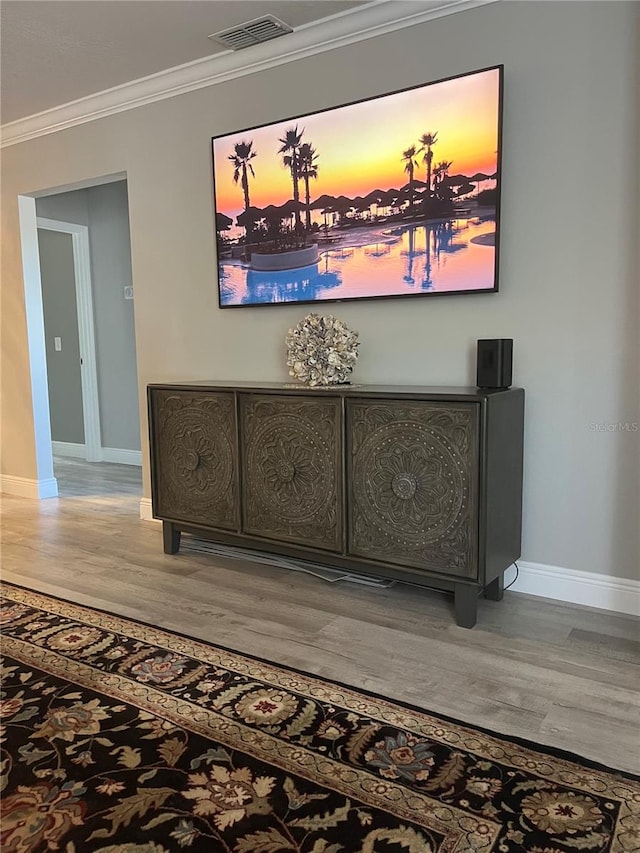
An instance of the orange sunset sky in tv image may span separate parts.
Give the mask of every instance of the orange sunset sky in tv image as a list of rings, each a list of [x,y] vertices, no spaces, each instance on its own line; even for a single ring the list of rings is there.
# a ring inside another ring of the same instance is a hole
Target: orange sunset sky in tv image
[[[387,190],[405,185],[408,179],[402,153],[414,144],[420,150],[420,137],[426,133],[437,133],[437,141],[433,147],[433,163],[447,161],[451,163],[450,172],[470,176],[480,172],[491,175],[497,171],[499,70],[492,70],[457,78],[283,122],[218,138],[213,140],[216,210],[234,218],[245,208],[241,183],[233,182],[234,164],[228,159],[239,141],[251,141],[256,155],[251,161],[255,174],[249,176],[250,204],[258,208],[283,204],[292,198],[291,173],[283,166],[280,139],[294,126],[304,133],[301,141],[311,143],[317,153],[318,178],[310,182],[311,201],[324,194],[354,198],[378,189]],[[415,179],[425,180],[423,153],[417,153]]]

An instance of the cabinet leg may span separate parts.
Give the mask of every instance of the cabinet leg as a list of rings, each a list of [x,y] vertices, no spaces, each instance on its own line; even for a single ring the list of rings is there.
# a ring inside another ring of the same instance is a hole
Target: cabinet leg
[[[163,539],[164,553],[169,554],[174,554],[179,551],[181,534],[180,530],[176,528],[174,524],[163,520]]]
[[[501,574],[484,588],[484,597],[489,600],[496,601],[500,601],[503,599],[504,591],[504,573],[499,573]]]
[[[454,591],[454,603],[456,624],[460,627],[469,628],[473,628],[477,620],[477,611],[478,587],[466,584],[456,584]]]

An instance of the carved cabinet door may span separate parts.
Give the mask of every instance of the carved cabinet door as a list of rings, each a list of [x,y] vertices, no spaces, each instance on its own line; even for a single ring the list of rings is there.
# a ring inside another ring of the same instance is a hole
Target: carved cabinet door
[[[235,401],[233,393],[189,392],[154,390],[151,399],[151,410],[154,452],[153,466],[154,512],[157,517],[230,530],[238,530],[239,516]]]
[[[342,551],[342,512],[341,467],[342,448],[340,399],[334,397],[286,396],[248,394],[240,396],[243,500],[243,533],[333,551]]]
[[[454,404],[431,402],[362,400],[347,400],[348,469],[347,480],[350,484],[348,553],[371,560],[464,577],[477,577],[479,408],[476,404]]]

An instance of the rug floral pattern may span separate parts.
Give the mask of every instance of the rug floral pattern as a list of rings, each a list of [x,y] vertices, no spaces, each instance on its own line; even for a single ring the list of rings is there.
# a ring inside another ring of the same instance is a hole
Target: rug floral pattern
[[[640,781],[571,761],[328,682],[137,623],[9,586],[3,588],[0,622],[3,631],[0,754],[2,800],[1,850],[18,853],[58,850],[68,853],[167,853],[171,851],[243,853],[400,853],[520,853],[626,853],[640,849]]]

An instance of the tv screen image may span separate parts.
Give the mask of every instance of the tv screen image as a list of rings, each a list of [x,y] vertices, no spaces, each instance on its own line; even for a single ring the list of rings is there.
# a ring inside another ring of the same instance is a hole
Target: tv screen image
[[[340,301],[368,298],[497,292],[503,67],[497,66],[385,95],[212,138],[213,177],[220,307],[230,307]]]

